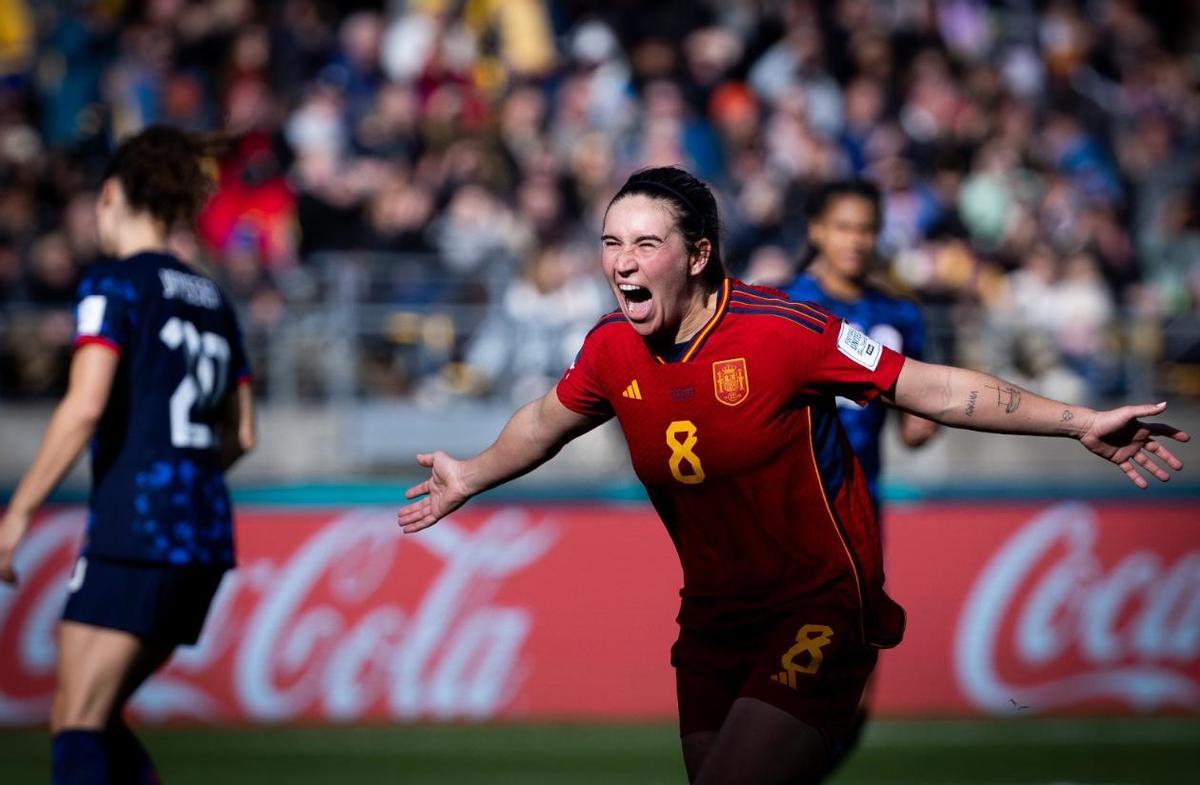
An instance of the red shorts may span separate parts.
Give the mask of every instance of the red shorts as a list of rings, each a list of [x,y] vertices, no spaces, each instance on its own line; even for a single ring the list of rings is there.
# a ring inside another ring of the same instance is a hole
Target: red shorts
[[[838,748],[854,726],[855,716],[879,652],[863,641],[859,611],[844,611],[825,606],[813,606],[818,609],[797,611],[763,625],[711,633],[683,628],[672,650],[672,664],[676,670],[681,735],[718,730],[735,699],[750,696],[779,708],[821,732],[832,748]]]

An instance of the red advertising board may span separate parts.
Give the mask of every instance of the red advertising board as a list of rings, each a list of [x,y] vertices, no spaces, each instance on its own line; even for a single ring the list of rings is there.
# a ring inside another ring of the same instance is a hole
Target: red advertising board
[[[1200,711],[1200,503],[1065,503],[1036,505],[981,505],[914,507],[889,515],[887,565],[890,591],[910,612],[905,642],[881,659],[878,699],[880,709],[895,713],[1005,713],[1019,711],[1044,713]]]
[[[471,506],[418,536],[399,535],[391,509],[244,510],[237,521],[240,568],[225,579],[200,644],[181,653],[137,695],[133,709],[142,719],[216,722],[474,720],[667,718],[674,714],[673,676],[668,663],[680,572],[668,539],[648,506],[594,505]],[[875,703],[881,714],[935,714],[1200,711],[1200,503],[926,505],[895,508],[888,516],[889,591],[910,611],[906,640],[882,658]],[[18,554],[19,589],[0,589],[0,724],[32,724],[46,718],[53,684],[54,631],[82,527],[83,511],[69,508],[43,516]]]

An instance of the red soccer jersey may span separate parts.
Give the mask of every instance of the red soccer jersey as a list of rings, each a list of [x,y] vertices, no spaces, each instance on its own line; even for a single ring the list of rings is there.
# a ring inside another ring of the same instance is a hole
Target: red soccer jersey
[[[796,605],[826,599],[862,609],[864,640],[879,647],[897,645],[904,631],[904,611],[884,593],[881,547],[876,522],[861,470],[835,415],[835,395],[866,402],[894,384],[904,359],[815,305],[791,302],[781,293],[728,279],[721,290],[716,314],[692,340],[679,361],[667,362],[655,355],[618,310],[603,317],[588,336],[577,359],[558,384],[557,395],[565,406],[581,415],[617,417],[629,445],[633,466],[677,547],[685,574],[679,623],[691,629],[720,630],[764,621]]]

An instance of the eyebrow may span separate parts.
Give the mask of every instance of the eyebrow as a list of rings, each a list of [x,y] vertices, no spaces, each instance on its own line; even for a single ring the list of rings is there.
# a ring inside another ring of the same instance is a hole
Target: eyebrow
[[[635,244],[647,240],[659,242],[663,242],[663,238],[655,235],[640,235],[633,240]],[[620,239],[613,235],[609,234],[604,234],[601,238],[601,242],[612,240],[620,242]]]

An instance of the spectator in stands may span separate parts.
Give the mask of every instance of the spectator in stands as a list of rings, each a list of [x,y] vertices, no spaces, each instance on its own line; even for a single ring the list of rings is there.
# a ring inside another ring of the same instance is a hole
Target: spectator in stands
[[[520,276],[509,285],[465,352],[468,389],[477,392],[503,392],[511,402],[521,403],[543,394],[554,385],[563,368],[570,364],[589,327],[589,319],[604,311],[607,304],[604,292],[592,277],[581,273],[593,261],[585,250],[571,245],[552,243],[535,250],[523,266]]]
[[[12,46],[0,54],[0,232],[20,258],[21,280],[1,284],[4,299],[27,297],[36,238],[62,228],[78,265],[94,258],[72,220],[115,138],[158,120],[245,137],[260,156],[239,147],[221,165],[223,187],[202,223],[200,252],[222,265],[237,234],[236,278],[278,278],[282,270],[331,264],[331,253],[432,251],[453,277],[483,276],[484,286],[422,288],[432,305],[466,301],[493,307],[520,272],[512,262],[551,236],[588,236],[612,190],[633,167],[651,162],[690,165],[717,186],[728,225],[729,265],[739,273],[763,246],[798,254],[805,229],[798,205],[819,182],[859,174],[882,184],[888,202],[883,241],[900,277],[940,304],[1005,304],[1006,277],[1019,289],[1026,257],[1047,252],[1068,262],[1082,252],[1092,259],[1116,309],[1136,306],[1146,318],[1193,313],[1198,306],[1194,198],[1200,179],[1200,102],[1189,48],[1196,24],[1185,4],[1100,3],[1089,17],[1078,2],[1053,3],[1021,15],[995,14],[980,2],[896,5],[879,0],[732,5],[713,1],[599,5],[575,0],[459,3],[413,0],[374,11],[301,0],[266,5],[237,0],[194,0],[183,5],[82,3],[48,7],[15,0]],[[985,355],[964,332],[959,342],[966,356]],[[1012,363],[1012,355],[984,357],[995,370]],[[458,325],[464,341],[478,316]],[[272,309],[286,319],[287,301]]]

